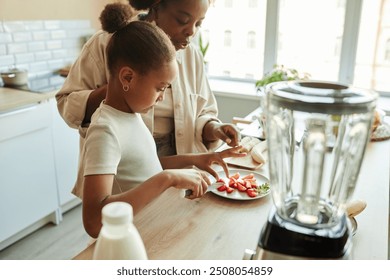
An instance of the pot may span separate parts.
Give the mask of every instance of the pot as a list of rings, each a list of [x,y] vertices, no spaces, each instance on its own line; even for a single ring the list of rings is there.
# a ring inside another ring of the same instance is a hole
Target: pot
[[[0,73],[2,79],[4,83],[4,86],[19,86],[24,85],[28,83],[28,74],[27,70],[23,70],[15,68]]]

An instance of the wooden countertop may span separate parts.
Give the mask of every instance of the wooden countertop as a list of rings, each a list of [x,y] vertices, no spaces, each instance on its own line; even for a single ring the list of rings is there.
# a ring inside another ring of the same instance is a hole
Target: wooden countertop
[[[32,104],[41,102],[41,101],[49,99],[54,97],[57,91],[55,91],[44,93],[37,93],[21,90],[14,89],[10,88],[0,87],[0,113],[10,111]]]
[[[249,201],[239,201],[222,198],[212,193],[208,193],[200,199],[194,200],[185,199],[183,191],[171,188],[146,207],[134,217],[134,222],[142,237],[148,254],[149,259],[165,260],[174,259],[195,260],[242,259],[245,249],[255,250],[261,230],[265,223],[272,204],[272,199],[270,195],[260,199]],[[364,199],[367,203],[367,208],[360,214],[356,218],[358,226],[356,235],[352,238],[353,246],[350,258],[364,260],[388,260],[389,220],[389,204],[390,140],[380,142],[369,142],[354,195],[354,199]],[[87,259],[92,259],[94,245],[92,245],[73,258],[78,260]],[[256,171],[263,174],[266,170],[264,166]]]

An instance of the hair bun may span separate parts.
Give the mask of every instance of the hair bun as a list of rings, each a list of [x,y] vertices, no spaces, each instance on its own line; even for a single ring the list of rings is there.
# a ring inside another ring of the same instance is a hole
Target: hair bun
[[[118,30],[124,27],[129,21],[133,15],[133,11],[130,5],[128,4],[116,3],[111,4],[107,4],[101,13],[99,18],[102,26],[102,29],[110,33],[113,33]]]

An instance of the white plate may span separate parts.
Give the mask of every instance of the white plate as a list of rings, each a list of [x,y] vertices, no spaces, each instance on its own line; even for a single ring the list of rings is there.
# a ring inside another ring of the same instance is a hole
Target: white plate
[[[214,189],[210,191],[219,196],[235,200],[253,200],[261,198],[269,194],[270,193],[270,189],[265,193],[260,194],[255,197],[249,197],[246,192],[241,192],[236,189],[231,193],[227,193],[226,191],[221,192],[216,189]],[[239,173],[241,177],[245,176],[249,174],[253,174],[258,184],[259,185],[260,185],[264,183],[269,183],[269,179],[265,177],[265,176],[253,171],[242,169],[229,169],[229,173],[231,176],[238,172]],[[225,171],[219,171],[218,174],[221,179],[224,179],[225,183],[228,184],[229,180],[226,176],[224,172]]]

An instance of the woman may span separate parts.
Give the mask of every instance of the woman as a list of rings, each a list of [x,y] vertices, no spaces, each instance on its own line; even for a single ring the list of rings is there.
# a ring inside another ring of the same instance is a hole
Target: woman
[[[148,10],[148,14],[139,16],[140,19],[156,23],[170,38],[176,49],[179,71],[177,79],[172,83],[172,87],[168,89],[165,100],[148,113],[143,116],[144,121],[152,132],[157,144],[158,152],[160,156],[213,150],[221,145],[221,140],[232,146],[238,145],[240,138],[239,132],[233,124],[222,124],[217,117],[218,111],[216,101],[210,88],[204,70],[203,59],[199,51],[189,42],[200,27],[210,4],[208,0],[164,0],[158,1],[129,0],[130,4],[137,10]],[[93,113],[105,97],[108,78],[108,71],[106,67],[106,57],[104,49],[111,35],[106,32],[100,31],[87,42],[79,57],[72,67],[62,89],[56,95],[59,111],[68,125],[79,129],[83,138]]]
[[[130,4],[137,10],[148,10],[147,14],[139,14],[138,19],[156,23],[170,38],[176,50],[176,58],[178,66],[178,75],[166,92],[164,101],[158,104],[147,113],[143,115],[143,119],[155,139],[158,155],[164,156],[212,151],[221,145],[223,141],[234,147],[238,145],[240,138],[239,132],[234,125],[221,123],[217,117],[218,111],[216,101],[210,88],[204,70],[203,58],[200,53],[190,42],[204,19],[209,6],[209,0],[165,0],[157,1],[129,0]],[[69,126],[74,128],[78,128],[81,136],[80,141],[80,150],[82,150],[85,135],[92,115],[101,102],[106,96],[108,77],[107,60],[105,49],[112,35],[105,31],[99,31],[86,43],[79,57],[72,66],[68,76],[61,90],[56,95],[59,112]],[[78,196],[82,195],[80,186],[83,178],[79,168],[78,180],[73,193]],[[130,19],[132,15],[130,8],[128,12],[121,15]],[[116,16],[112,16],[113,20],[116,20]]]

